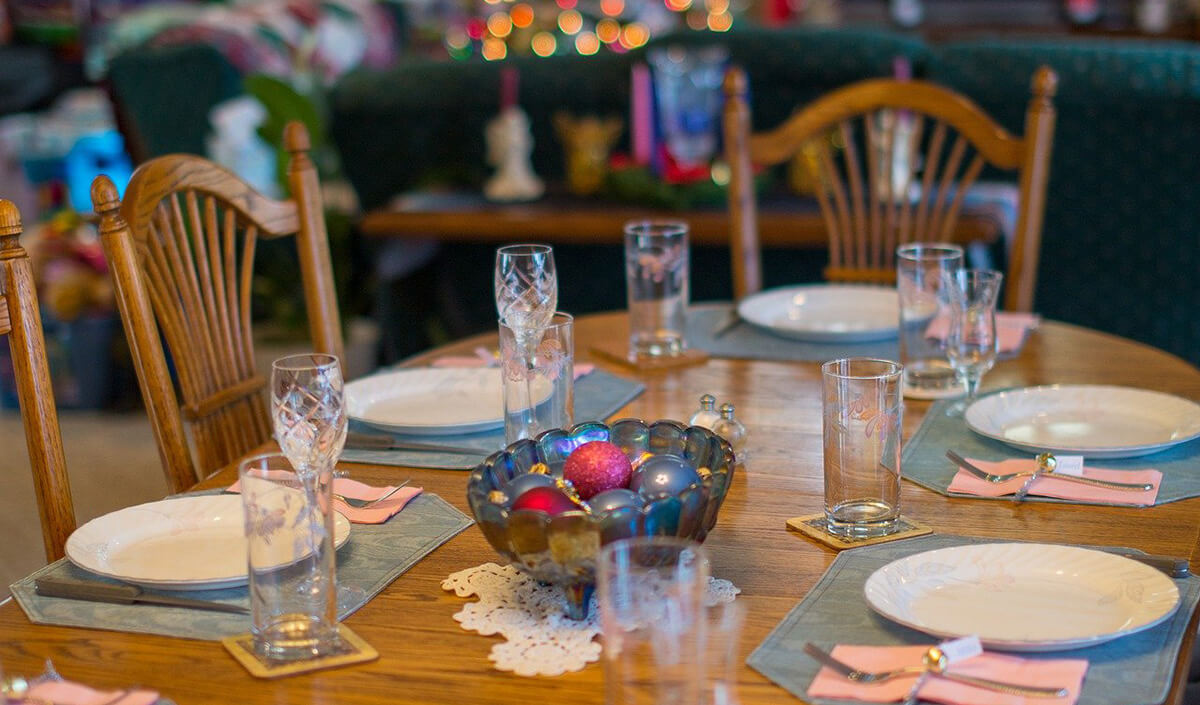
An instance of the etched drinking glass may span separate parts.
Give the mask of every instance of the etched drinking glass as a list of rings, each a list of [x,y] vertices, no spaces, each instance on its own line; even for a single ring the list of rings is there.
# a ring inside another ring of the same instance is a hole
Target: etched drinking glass
[[[628,305],[630,316],[629,359],[674,357],[686,350],[686,313],[689,300],[689,260],[688,225],[680,221],[632,221],[624,226],[625,261]]]
[[[947,413],[960,416],[975,399],[983,376],[994,366],[999,344],[995,320],[998,297],[1003,275],[996,270],[960,270],[950,275],[951,281],[947,289],[950,295],[951,311],[946,343],[947,356],[965,386],[966,396],[948,408]]]
[[[900,515],[902,385],[903,367],[896,362],[866,358],[847,358],[825,362],[822,367],[823,397],[823,456],[826,529],[832,534],[848,538],[870,538],[894,532]]]
[[[700,702],[705,686],[704,630],[706,625],[705,599],[710,565],[704,548],[692,541],[668,536],[646,536],[616,541],[603,547],[596,560],[598,605],[602,623],[606,705],[693,705]]]
[[[909,243],[898,247],[896,252],[900,334],[900,361],[905,367],[904,395],[913,398],[928,399],[952,396],[958,392],[957,377],[945,351],[944,340],[926,335],[931,322],[949,315],[949,298],[945,290],[950,280],[947,275],[963,269],[963,251],[960,246],[947,243]]]

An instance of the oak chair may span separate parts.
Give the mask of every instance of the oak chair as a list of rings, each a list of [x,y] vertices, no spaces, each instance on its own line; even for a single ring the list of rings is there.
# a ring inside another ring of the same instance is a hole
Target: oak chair
[[[256,372],[251,321],[251,288],[257,240],[294,235],[301,269],[295,285],[303,287],[314,350],[342,357],[343,344],[317,172],[308,156],[309,134],[297,121],[285,128],[285,147],[291,155],[287,173],[292,200],[276,201],[261,195],[224,168],[194,155],[169,155],[148,161],[134,171],[122,203],[112,182],[101,174],[92,185],[92,201],[100,219],[101,240],[112,271],[118,303],[142,392],[171,490],[179,492],[271,439],[271,423],[264,391],[267,381]],[[167,363],[168,350],[178,378],[178,397]],[[194,441],[194,459],[187,435]]]
[[[774,130],[751,135],[751,115],[746,98],[747,80],[743,70],[733,67],[726,73],[723,124],[726,157],[731,169],[729,189],[734,291],[738,299],[763,288],[752,167],[778,165],[805,150],[815,150],[817,201],[829,235],[829,263],[824,272],[827,280],[887,284],[895,281],[895,247],[911,241],[943,241],[951,238],[967,191],[987,165],[1019,174],[1019,202],[1016,228],[1008,255],[1004,309],[1029,312],[1033,301],[1055,118],[1056,73],[1044,65],[1034,73],[1023,138],[1010,134],[967,98],[930,82],[875,79],[857,82],[814,100]],[[910,159],[899,183],[894,175],[894,157],[904,139]],[[835,156],[832,142],[840,142],[841,160]]]
[[[47,560],[53,561],[63,557],[66,540],[76,527],[75,517],[54,396],[51,384],[39,307],[29,256],[19,243],[22,227],[19,212],[12,202],[0,198],[0,337],[8,337],[18,396],[32,470]]]

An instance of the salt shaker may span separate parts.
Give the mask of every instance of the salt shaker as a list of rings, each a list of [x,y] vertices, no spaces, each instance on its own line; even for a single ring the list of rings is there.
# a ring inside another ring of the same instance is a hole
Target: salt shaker
[[[725,403],[720,408],[720,417],[712,426],[711,430],[729,442],[734,452],[736,460],[741,463],[746,461],[746,442],[748,433],[746,427],[734,417],[734,408],[733,404]]]
[[[715,409],[716,398],[710,394],[705,394],[699,398],[700,407],[690,418],[689,425],[701,427],[712,430],[715,423],[721,419],[720,415]]]

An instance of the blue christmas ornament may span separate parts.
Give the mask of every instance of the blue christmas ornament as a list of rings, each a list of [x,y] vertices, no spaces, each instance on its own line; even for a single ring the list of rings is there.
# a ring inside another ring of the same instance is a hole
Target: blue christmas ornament
[[[630,489],[637,492],[647,499],[655,499],[666,496],[677,496],[690,486],[701,484],[701,479],[697,471],[682,457],[670,454],[654,456],[648,459],[634,472],[630,484]]]
[[[600,493],[592,497],[588,502],[593,512],[603,512],[628,507],[640,509],[644,506],[645,501],[638,493],[622,488],[614,488]]]

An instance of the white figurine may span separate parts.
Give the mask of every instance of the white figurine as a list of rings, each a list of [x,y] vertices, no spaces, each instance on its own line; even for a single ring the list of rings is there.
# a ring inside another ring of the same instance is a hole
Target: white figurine
[[[519,107],[512,106],[503,109],[498,117],[489,122],[486,129],[486,138],[488,149],[488,161],[499,170],[484,184],[484,194],[490,201],[521,201],[537,199],[545,192],[543,182],[533,173],[529,158],[533,146],[528,117]]]

